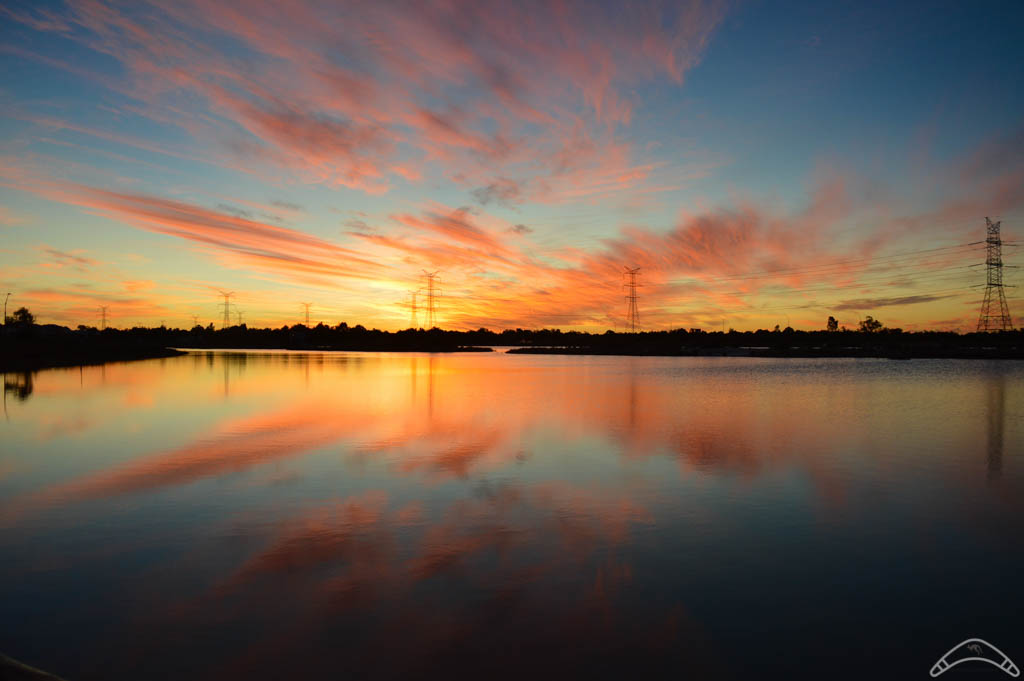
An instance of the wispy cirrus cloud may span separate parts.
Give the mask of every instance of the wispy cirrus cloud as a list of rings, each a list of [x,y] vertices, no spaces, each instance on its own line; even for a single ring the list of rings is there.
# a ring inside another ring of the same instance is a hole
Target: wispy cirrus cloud
[[[137,192],[113,191],[55,179],[19,158],[0,159],[0,184],[59,201],[148,231],[182,240],[230,267],[281,282],[363,295],[370,287],[395,299],[372,301],[377,324],[394,327],[405,323],[409,314],[398,305],[424,266],[443,271],[445,293],[440,317],[445,325],[458,328],[536,326],[614,328],[622,318],[622,268],[642,267],[643,322],[647,329],[708,324],[709,320],[756,318],[775,307],[804,311],[813,309],[864,310],[881,306],[905,309],[943,301],[952,306],[964,294],[950,295],[978,255],[948,240],[961,231],[966,202],[989,200],[991,206],[1007,209],[1024,205],[1019,166],[1011,162],[961,188],[962,181],[948,180],[946,200],[929,205],[925,214],[905,210],[896,197],[862,191],[863,181],[852,174],[828,173],[809,191],[804,206],[789,209],[738,195],[729,205],[698,211],[681,210],[675,223],[666,228],[626,224],[615,236],[586,247],[546,246],[524,227],[479,209],[427,201],[382,217],[363,214],[337,239],[314,235],[297,226],[287,226],[257,219],[266,206],[225,198],[221,208]],[[906,240],[926,227],[950,244],[950,250],[909,257],[890,254],[915,242]],[[875,228],[839,240],[835,237],[855,223],[869,223]],[[945,170],[951,178],[974,157],[969,156]]]
[[[899,297],[854,299],[841,301],[832,305],[832,309],[837,311],[856,310],[868,310],[886,307],[914,305],[933,302],[953,297],[949,295],[912,295]]]
[[[85,251],[81,249],[71,252],[62,251],[48,246],[40,247],[40,251],[48,258],[48,262],[58,267],[73,267],[80,270],[100,264],[97,260],[88,257],[84,255]]]
[[[667,3],[628,9],[577,2],[418,2],[333,4],[304,0],[296,3],[191,1],[172,5],[149,3],[125,6],[87,0],[66,5],[60,13],[41,10],[8,12],[11,19],[39,31],[53,30],[120,62],[128,78],[114,83],[97,73],[96,81],[140,101],[138,111],[163,124],[170,123],[205,141],[223,140],[234,167],[253,161],[290,170],[305,179],[377,193],[387,191],[397,180],[417,181],[430,167],[469,187],[495,187],[494,199],[516,200],[507,189],[522,184],[533,200],[550,200],[641,185],[650,177],[651,162],[635,160],[636,152],[616,132],[633,120],[635,84],[661,78],[677,86],[699,60],[726,10],[722,1]]]

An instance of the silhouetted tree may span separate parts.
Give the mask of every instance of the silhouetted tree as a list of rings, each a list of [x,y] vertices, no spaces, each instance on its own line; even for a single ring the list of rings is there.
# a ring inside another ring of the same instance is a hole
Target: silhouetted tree
[[[880,331],[883,327],[883,324],[879,321],[874,319],[869,315],[859,323],[859,331],[867,333],[872,333]]]
[[[12,322],[23,325],[31,325],[35,323],[35,316],[25,307],[21,307],[14,312],[12,316]]]
[[[838,322],[833,316],[829,316],[827,322],[827,330],[831,332],[837,331],[839,326]]]

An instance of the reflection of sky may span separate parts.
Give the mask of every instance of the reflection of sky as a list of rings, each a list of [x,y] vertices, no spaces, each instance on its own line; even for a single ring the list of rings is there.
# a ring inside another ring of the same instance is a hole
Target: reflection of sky
[[[107,3],[13,0],[0,8],[0,235],[0,287],[48,322],[97,324],[99,305],[107,305],[114,325],[217,322],[215,289],[233,290],[249,324],[297,323],[301,301],[315,301],[314,319],[399,329],[411,316],[403,306],[423,267],[443,271],[442,324],[456,328],[557,326],[601,330],[623,326],[622,266],[642,266],[645,327],[773,327],[788,315],[796,327],[821,328],[830,313],[852,328],[866,313],[903,327],[970,328],[977,312],[975,250],[883,263],[875,258],[978,241],[985,214],[1002,218],[1010,235],[1019,233],[1022,206],[1021,93],[1012,67],[1021,62],[1019,2],[794,3],[644,2],[625,10],[615,2],[360,3],[270,2]],[[737,275],[780,270],[787,274],[737,282]]]
[[[8,557],[0,571],[3,634],[14,654],[72,677],[80,669],[115,678],[194,676],[197,668],[213,678],[257,678],[300,660],[314,669],[347,669],[357,651],[374,674],[414,674],[435,663],[462,672],[502,662],[515,671],[555,646],[573,646],[563,663],[623,669],[641,650],[650,662],[727,676],[757,667],[753,659],[731,657],[729,647],[742,644],[761,655],[792,634],[827,656],[879,629],[905,645],[883,644],[878,654],[902,666],[909,648],[927,658],[978,616],[996,622],[1017,596],[992,591],[1022,566],[1016,543],[1024,467],[1021,460],[1021,374],[1013,363],[534,357],[500,355],[196,354],[182,358],[37,373],[25,400],[9,395],[0,470],[0,550]],[[935,590],[964,593],[963,602],[936,619],[938,604],[923,598]],[[923,618],[934,640],[895,632]],[[487,656],[511,640],[523,651],[519,657]]]

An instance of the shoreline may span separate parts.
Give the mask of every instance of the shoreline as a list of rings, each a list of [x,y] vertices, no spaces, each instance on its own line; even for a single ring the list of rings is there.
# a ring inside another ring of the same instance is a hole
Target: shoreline
[[[989,359],[1024,360],[1024,353],[997,348],[923,349],[902,350],[878,348],[813,349],[801,348],[778,349],[766,348],[750,349],[726,347],[685,348],[678,351],[648,350],[639,349],[635,351],[623,348],[553,347],[521,347],[508,350],[504,354],[545,355],[656,357],[717,357],[807,359],[835,359],[868,358],[900,360],[923,359]]]
[[[924,359],[975,360],[1024,360],[1024,354],[1001,348],[961,348],[896,351],[884,348],[870,349],[866,348],[820,349],[794,348],[789,349],[712,347],[686,348],[677,351],[618,348],[564,347],[544,347],[522,346],[501,350],[490,347],[467,346],[450,348],[361,348],[357,347],[281,348],[228,347],[210,348],[183,347],[179,348],[90,349],[51,354],[29,353],[0,357],[0,373],[24,373],[52,369],[171,358],[200,353],[273,353],[362,352],[395,354],[426,353],[442,354],[495,352],[499,354],[522,355],[656,357],[704,357],[802,359],[880,359],[901,360]]]
[[[992,333],[906,332],[896,328],[877,331],[820,331],[774,330],[707,332],[699,329],[624,333],[609,332],[595,334],[553,329],[477,330],[409,329],[391,332],[340,323],[335,326],[285,326],[278,329],[251,329],[243,325],[217,330],[210,326],[188,330],[165,327],[99,330],[82,326],[74,330],[60,325],[18,324],[0,326],[0,372],[18,372],[174,357],[190,352],[251,352],[284,351],[308,352],[435,353],[499,352],[505,354],[609,356],[805,358],[968,359],[1024,359],[1024,331]]]
[[[0,373],[29,373],[48,369],[69,368],[177,357],[195,353],[224,352],[255,353],[293,352],[300,353],[331,352],[380,352],[402,354],[419,352],[445,354],[468,352],[476,353],[493,352],[493,348],[469,346],[448,348],[404,348],[392,349],[370,348],[259,348],[244,347],[202,348],[187,348],[99,349],[91,348],[87,350],[51,353],[38,353],[28,352],[19,354],[0,356]]]
[[[336,352],[377,352],[402,354],[411,353],[434,353],[445,354],[465,352],[494,352],[493,348],[477,346],[461,346],[437,348],[425,347],[421,348],[411,347],[389,348],[359,347],[286,347],[271,348],[263,347],[213,347],[207,348],[182,346],[172,349],[183,353],[228,352],[265,353],[286,352],[301,353]]]
[[[73,351],[65,353],[48,354],[38,353],[26,353],[0,357],[0,371],[7,373],[24,373],[56,368],[70,368],[82,366],[95,366],[107,364],[175,357],[188,354],[182,351],[170,348],[151,348],[126,350],[117,348],[99,350],[91,348],[84,351]]]

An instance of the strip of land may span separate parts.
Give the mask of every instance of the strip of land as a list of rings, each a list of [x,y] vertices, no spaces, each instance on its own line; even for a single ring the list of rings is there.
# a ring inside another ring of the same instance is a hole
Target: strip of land
[[[989,333],[907,332],[897,329],[812,331],[780,330],[709,332],[697,329],[631,333],[591,333],[519,329],[496,332],[485,329],[465,331],[410,329],[390,332],[343,324],[335,326],[285,326],[278,329],[253,329],[243,325],[221,329],[197,326],[191,329],[145,328],[99,330],[85,326],[74,329],[56,325],[10,324],[0,327],[0,371],[13,372],[174,356],[182,353],[176,348],[240,350],[336,350],[392,352],[453,352],[490,351],[492,347],[511,347],[510,354],[789,357],[886,357],[891,358],[1024,359],[1024,331]]]
[[[789,357],[794,358],[857,358],[861,357],[901,359],[927,358],[970,359],[1024,359],[1024,332],[1017,331],[993,333],[905,332],[899,329],[883,329],[872,331],[799,331],[788,328],[784,330],[706,332],[698,329],[640,333],[570,334],[561,334],[561,338],[541,337],[539,341],[508,350],[513,354],[669,356]]]
[[[468,344],[465,333],[438,329],[391,332],[341,325],[334,327],[321,326],[310,328],[301,325],[276,329],[252,329],[242,326],[216,330],[211,327],[196,327],[190,330],[164,328],[98,329],[87,327],[72,329],[57,325],[10,324],[0,327],[0,372],[22,372],[53,368],[170,357],[186,354],[180,349],[354,351],[389,352],[490,352],[492,347]]]
[[[761,347],[743,348],[721,347],[684,347],[674,351],[669,349],[615,348],[585,347],[523,347],[506,350],[507,354],[554,355],[603,355],[636,356],[700,357],[826,358],[884,358],[901,360],[910,359],[1024,359],[1024,353],[994,347],[960,348],[921,348],[915,349],[872,347],[825,348],[815,347]]]

